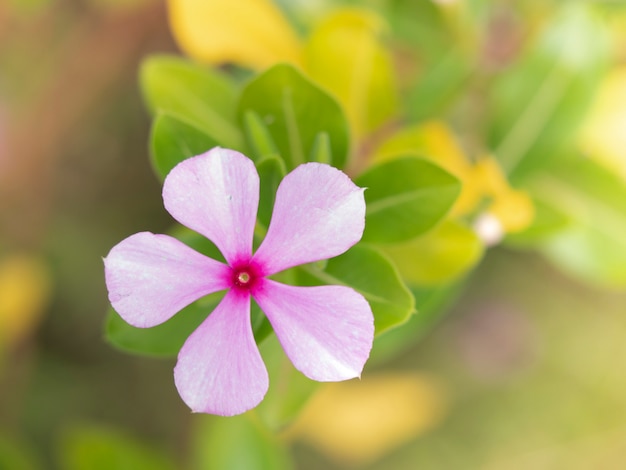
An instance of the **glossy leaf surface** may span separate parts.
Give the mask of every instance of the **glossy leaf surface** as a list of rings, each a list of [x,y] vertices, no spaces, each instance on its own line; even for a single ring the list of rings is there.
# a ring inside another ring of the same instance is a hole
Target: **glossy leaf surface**
[[[153,121],[151,135],[151,156],[152,164],[158,176],[162,179],[179,163],[185,159],[205,152],[218,145],[218,141],[195,126],[187,123],[180,119],[166,113],[159,113]]]
[[[355,180],[356,184],[366,188],[365,197],[367,205],[366,224],[363,241],[381,243],[391,243],[409,240],[427,231],[445,217],[460,193],[461,185],[455,177],[429,161],[414,157],[401,157],[373,166]]]
[[[153,56],[143,61],[140,72],[140,82],[144,97],[150,110],[154,113],[164,111],[189,123],[216,139],[223,146],[240,150],[243,141],[241,134],[235,123],[234,109],[237,96],[237,89],[227,78],[216,71],[173,56]]]
[[[308,161],[315,147],[318,134],[325,133],[329,135],[333,166],[341,168],[345,165],[349,146],[347,122],[341,108],[334,99],[290,65],[282,64],[273,67],[252,80],[243,91],[238,106],[239,123],[243,123],[247,114],[252,111],[262,120],[269,132],[280,154],[284,159],[289,170],[302,163]]]

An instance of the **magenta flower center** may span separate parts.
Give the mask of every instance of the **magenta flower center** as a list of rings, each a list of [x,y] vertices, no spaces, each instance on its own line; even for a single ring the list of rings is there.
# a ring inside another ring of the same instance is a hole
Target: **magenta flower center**
[[[232,268],[232,272],[231,277],[233,287],[236,288],[248,290],[252,288],[260,276],[258,270],[253,266],[248,264],[244,264]]]

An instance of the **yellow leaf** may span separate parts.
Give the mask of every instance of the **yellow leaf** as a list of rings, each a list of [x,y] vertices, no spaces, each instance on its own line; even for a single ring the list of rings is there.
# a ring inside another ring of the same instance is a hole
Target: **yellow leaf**
[[[534,219],[535,212],[532,200],[524,191],[508,190],[499,194],[493,201],[488,211],[498,219],[506,233],[514,233],[519,232],[529,227]]]
[[[50,294],[51,283],[49,274],[43,262],[35,256],[23,254],[14,254],[0,261],[0,344],[9,347],[17,343],[30,333],[37,324],[42,315]]]
[[[511,188],[503,172],[496,160],[488,156],[482,158],[473,166],[469,177],[479,189],[482,199],[490,201],[485,209],[486,213],[496,218],[502,227],[503,232],[508,233],[518,232],[528,227],[534,219],[534,207],[531,198],[524,192]]]
[[[603,81],[595,98],[593,106],[580,134],[580,140],[583,150],[592,157],[596,158],[626,179],[626,66],[622,66],[609,73]]]
[[[431,429],[441,421],[446,407],[445,393],[442,385],[429,376],[412,373],[387,373],[366,376],[361,380],[329,384],[322,387],[305,408],[290,432],[312,443],[325,453],[339,461],[351,464],[362,464],[380,457],[394,448]]]
[[[399,155],[410,153],[428,158],[458,178],[463,179],[470,167],[469,162],[448,126],[439,121],[429,121],[404,128],[398,131],[386,140],[376,151],[374,157],[374,161],[383,161]]]
[[[509,186],[507,181],[498,163],[491,157],[486,156],[480,159],[472,166],[469,177],[475,180],[483,193],[492,196],[508,190]]]
[[[335,95],[346,111],[348,119],[355,134],[359,136],[381,125],[396,112],[398,101],[395,92],[396,87],[391,58],[386,48],[382,45],[380,37],[385,28],[382,18],[370,11],[353,8],[343,8],[324,18],[314,29],[305,47],[305,68],[309,76]]]
[[[298,66],[301,62],[301,46],[295,33],[278,8],[270,0],[168,0],[169,16],[172,32],[181,49],[188,55],[201,62],[213,64],[232,63],[256,69],[261,69],[279,62],[289,62]]]

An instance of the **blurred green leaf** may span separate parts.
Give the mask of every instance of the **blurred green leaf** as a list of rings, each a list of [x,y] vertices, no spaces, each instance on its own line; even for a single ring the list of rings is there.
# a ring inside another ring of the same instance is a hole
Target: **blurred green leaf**
[[[393,116],[397,110],[398,100],[390,52],[382,44],[380,37],[386,25],[383,18],[369,10],[354,8],[342,8],[324,17],[311,33],[305,47],[305,58],[307,74],[315,81],[334,94],[345,110],[351,125],[356,134],[361,135],[378,127]]]
[[[546,241],[545,240],[568,227],[570,221],[569,217],[556,208],[551,202],[544,201],[536,197],[532,199],[535,210],[535,215],[532,225],[520,232],[507,234],[505,241],[508,244],[518,247],[534,247]]]
[[[294,468],[285,445],[261,425],[252,413],[245,414],[226,418],[213,416],[194,415],[194,424],[191,470],[217,469],[240,470],[289,470]]]
[[[623,180],[591,160],[582,157],[563,160],[552,164],[546,170],[529,181],[529,189],[533,195],[545,201],[549,201],[554,210],[568,218],[570,222],[567,227],[548,238],[543,244],[543,250],[551,259],[566,270],[588,282],[608,287],[626,288],[626,186]]]
[[[274,334],[260,345],[260,350],[268,371],[270,383],[268,391],[263,401],[255,410],[261,420],[271,431],[276,432],[285,428],[295,420],[312,395],[321,383],[309,379],[296,369],[284,352],[276,336]]]
[[[164,111],[196,127],[218,141],[222,146],[242,150],[243,138],[235,122],[234,112],[237,98],[237,91],[234,85],[224,76],[213,70],[174,56],[150,56],[143,62],[140,71],[140,82],[146,103],[152,112]]]
[[[362,241],[380,243],[389,243],[405,241],[424,233],[440,221],[447,213],[460,193],[461,183],[453,176],[434,164],[424,159],[413,157],[401,157],[372,166],[354,181],[358,186],[367,188],[365,195],[367,205],[366,226]]]
[[[60,455],[61,469],[67,470],[172,470],[176,468],[172,459],[164,453],[162,449],[151,448],[122,433],[111,430],[89,426],[82,426],[74,428],[63,436],[60,448]]]
[[[407,110],[408,115],[415,121],[433,117],[441,114],[447,106],[465,90],[463,86],[470,77],[472,70],[465,57],[455,49],[451,50],[439,57],[432,66],[424,68],[409,96]]]
[[[422,235],[405,243],[381,247],[385,254],[389,256],[398,269],[403,279],[409,283],[424,286],[431,286],[448,283],[469,271],[481,259],[484,249],[483,244],[474,231],[459,222],[451,220],[446,220],[433,229]]]
[[[0,433],[0,469],[13,470],[33,470],[43,468],[39,462],[39,458],[26,446],[21,442],[15,439]]]
[[[335,100],[306,78],[291,65],[279,64],[268,70],[251,81],[244,89],[238,107],[239,121],[244,125],[247,113],[254,112],[264,123],[277,147],[278,151],[285,161],[289,170],[309,159],[319,133],[324,132],[330,136],[330,145],[332,152],[332,165],[341,168],[346,164],[349,143],[347,123],[340,107]]]
[[[389,360],[402,352],[419,343],[433,328],[437,323],[443,319],[460,294],[464,285],[463,281],[446,285],[431,287],[413,287],[411,291],[415,299],[418,313],[411,316],[407,322],[400,328],[396,328],[376,337],[369,363],[371,365],[377,365]]]
[[[394,35],[408,45],[408,51],[415,52],[416,60],[418,56],[425,70],[438,61],[453,44],[455,38],[451,33],[448,22],[441,7],[433,1],[395,0],[393,1],[385,2],[387,9],[386,19],[390,22]]]
[[[202,153],[218,145],[217,141],[195,126],[186,123],[182,120],[163,112],[159,112],[152,124],[151,139],[151,159],[153,167],[162,180],[175,166],[183,160]]]
[[[337,257],[328,260],[323,270],[312,264],[298,269],[298,278],[300,285],[319,285],[321,281],[326,284],[334,284],[350,286],[363,295],[369,302],[375,318],[376,335],[406,322],[415,310],[415,303],[412,295],[401,279],[397,271],[391,262],[375,248],[370,246],[360,244],[353,247],[345,253]]]
[[[607,62],[608,46],[606,26],[595,13],[593,6],[586,2],[564,2],[538,41],[518,64],[510,69],[494,83],[492,95],[492,112],[490,118],[489,141],[504,169],[516,181],[545,166],[561,148],[574,145],[572,136],[580,124],[590,104],[596,87]]]

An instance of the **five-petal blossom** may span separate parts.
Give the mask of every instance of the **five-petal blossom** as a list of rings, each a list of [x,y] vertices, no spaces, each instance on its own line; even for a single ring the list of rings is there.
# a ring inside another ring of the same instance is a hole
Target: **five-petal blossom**
[[[217,307],[189,337],[180,351],[174,372],[176,385],[182,398],[193,411],[229,416],[244,412],[256,406],[263,398],[268,388],[268,375],[253,336],[250,317],[250,297],[254,298],[269,320],[282,346],[296,368],[308,377],[318,381],[341,381],[359,376],[371,350],[374,332],[373,316],[369,304],[361,294],[346,286],[301,287],[282,284],[267,277],[292,267],[325,259],[342,254],[361,239],[365,221],[365,205],[362,188],[357,187],[344,173],[328,165],[317,163],[302,164],[286,176],[278,187],[271,221],[265,238],[254,255],[252,249],[259,198],[259,176],[252,161],[237,151],[216,148],[180,163],[169,173],[164,183],[163,196],[166,209],[180,223],[208,238],[219,248],[228,264],[221,263],[195,251],[173,237],[144,232],[133,235],[113,247],[105,260],[105,277],[111,303],[122,318],[135,327],[150,327],[163,323],[184,307],[206,295],[223,290],[228,291]]]

